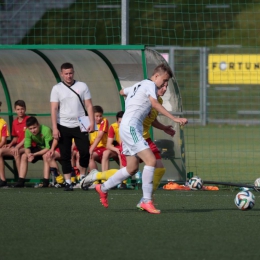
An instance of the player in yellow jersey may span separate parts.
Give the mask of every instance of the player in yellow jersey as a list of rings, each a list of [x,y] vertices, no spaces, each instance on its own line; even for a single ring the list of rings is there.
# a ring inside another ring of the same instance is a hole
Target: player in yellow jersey
[[[95,131],[89,134],[90,143],[90,147],[89,151],[90,155],[89,166],[89,170],[97,169],[97,165],[96,162],[97,162],[101,163],[102,159],[103,153],[106,149],[107,140],[108,134],[108,129],[109,123],[107,119],[103,117],[103,108],[100,106],[93,106],[94,111],[94,115],[95,121],[97,125],[98,131]]]
[[[1,148],[5,145],[7,141],[7,137],[9,137],[9,134],[7,125],[6,121],[2,118],[0,116],[0,148]],[[0,100],[0,108],[2,104],[2,103]],[[1,107],[0,110],[1,112]]]
[[[121,168],[120,146],[121,141],[120,140],[119,131],[119,127],[124,113],[123,111],[119,111],[116,115],[116,122],[110,125],[108,132],[108,137],[106,146],[107,150],[104,151],[102,159],[102,171],[107,171],[109,168],[109,159],[112,158],[118,162],[119,162]]]

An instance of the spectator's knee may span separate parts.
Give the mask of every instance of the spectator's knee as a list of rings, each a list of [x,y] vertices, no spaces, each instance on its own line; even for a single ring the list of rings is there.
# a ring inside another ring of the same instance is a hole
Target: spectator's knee
[[[25,153],[21,156],[21,160],[26,161],[27,159],[27,155]]]

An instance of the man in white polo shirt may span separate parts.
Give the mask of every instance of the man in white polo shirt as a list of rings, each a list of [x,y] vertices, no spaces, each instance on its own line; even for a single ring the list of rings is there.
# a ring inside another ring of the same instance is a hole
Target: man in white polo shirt
[[[61,65],[61,76],[63,81],[53,86],[50,97],[51,107],[51,116],[53,133],[53,137],[58,140],[58,146],[60,150],[62,170],[66,181],[64,191],[73,191],[73,187],[71,183],[71,172],[72,168],[71,161],[71,151],[72,139],[74,138],[75,142],[80,154],[80,172],[81,176],[85,176],[89,161],[89,139],[88,134],[81,132],[78,120],[78,117],[86,115],[83,106],[85,107],[90,120],[90,124],[86,133],[94,131],[94,116],[91,95],[88,87],[85,83],[74,80],[74,69],[72,63],[65,63]]]

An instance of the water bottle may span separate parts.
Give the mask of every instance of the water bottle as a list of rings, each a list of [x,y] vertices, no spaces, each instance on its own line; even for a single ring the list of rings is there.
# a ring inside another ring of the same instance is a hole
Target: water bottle
[[[142,181],[142,175],[141,171],[138,171],[135,175],[136,184],[135,188],[138,189],[140,188]]]
[[[142,175],[141,171],[138,171],[135,175],[136,183],[142,183]]]
[[[58,173],[57,174],[57,169],[52,167],[50,167],[50,173],[52,186],[54,186],[56,182],[56,176]]]

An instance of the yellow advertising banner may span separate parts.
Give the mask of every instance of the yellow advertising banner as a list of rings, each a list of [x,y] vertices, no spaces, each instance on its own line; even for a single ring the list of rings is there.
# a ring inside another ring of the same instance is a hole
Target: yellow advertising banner
[[[260,84],[260,55],[250,54],[209,54],[208,59],[208,83],[211,84]]]

